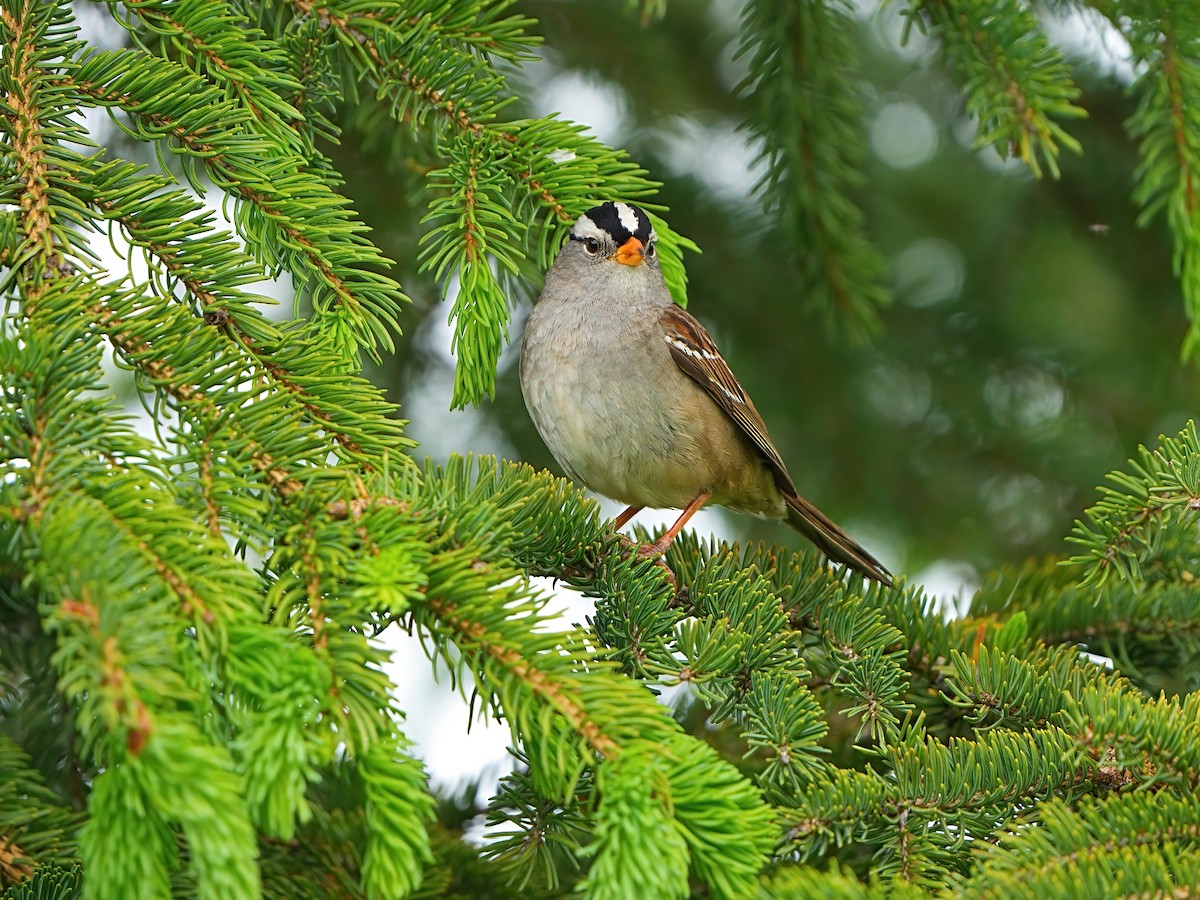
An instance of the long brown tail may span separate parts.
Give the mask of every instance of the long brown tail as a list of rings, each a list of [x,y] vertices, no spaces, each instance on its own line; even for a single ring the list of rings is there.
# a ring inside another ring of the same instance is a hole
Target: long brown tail
[[[832,560],[845,565],[868,578],[879,582],[887,587],[892,587],[893,583],[890,572],[841,528],[818,509],[802,497],[785,493],[784,498],[788,506],[786,521]]]

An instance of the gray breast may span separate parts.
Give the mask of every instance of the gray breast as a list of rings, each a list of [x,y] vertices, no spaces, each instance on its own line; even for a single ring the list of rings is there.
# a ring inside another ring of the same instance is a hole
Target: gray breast
[[[655,496],[654,486],[662,482],[663,469],[675,464],[677,446],[686,425],[662,398],[672,396],[672,386],[663,379],[683,378],[670,358],[656,314],[620,307],[599,310],[586,304],[542,299],[528,321],[521,361],[522,390],[533,421],[556,460],[568,475],[599,493],[631,504],[663,506],[679,505],[674,490],[670,496]]]

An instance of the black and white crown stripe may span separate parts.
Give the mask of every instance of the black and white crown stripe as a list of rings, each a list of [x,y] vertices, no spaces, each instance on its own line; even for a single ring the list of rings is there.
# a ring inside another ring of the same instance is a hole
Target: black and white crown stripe
[[[620,247],[631,237],[636,237],[644,246],[648,246],[657,236],[645,212],[633,204],[609,201],[591,209],[577,219],[570,233],[570,240],[583,241],[589,238],[610,242]]]

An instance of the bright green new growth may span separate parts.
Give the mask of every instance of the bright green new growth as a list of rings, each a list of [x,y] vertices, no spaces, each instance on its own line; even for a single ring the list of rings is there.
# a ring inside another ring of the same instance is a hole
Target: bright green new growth
[[[1138,588],[1141,598],[1153,595],[1152,583],[1184,579],[1195,540],[1195,518],[1200,509],[1200,439],[1193,421],[1175,438],[1162,437],[1156,450],[1139,447],[1138,458],[1129,460],[1129,471],[1109,474],[1110,484],[1101,486],[1102,500],[1085,513],[1087,521],[1077,520],[1073,534],[1068,538],[1085,551],[1070,562],[1089,565],[1089,583],[1103,584],[1114,572]]]
[[[512,97],[497,61],[519,65],[535,46],[534,24],[500,0],[264,4],[247,0],[143,0],[109,5],[134,47],[98,52],[81,42],[66,4],[16,0],[0,5],[0,204],[0,665],[0,887],[8,898],[251,897],[548,896],[577,890],[594,897],[1048,896],[1097,896],[1194,890],[1200,882],[1200,701],[1194,692],[1200,619],[1194,597],[1200,448],[1193,426],[1130,465],[1076,530],[1082,568],[1036,562],[989,578],[963,617],[949,621],[923,592],[839,579],[814,553],[678,539],[666,558],[678,581],[631,555],[578,488],[523,465],[456,457],[443,467],[417,465],[394,406],[360,374],[362,357],[389,352],[405,299],[322,153],[346,107],[366,95],[427,164],[422,264],[454,293],[455,406],[492,394],[514,292],[550,262],[572,218],[600,198],[638,200],[654,212],[670,289],[684,302],[683,238],[669,230],[646,172],[569,121],[504,117]],[[762,140],[769,205],[794,234],[814,306],[854,333],[878,328],[880,258],[863,236],[854,193],[863,152],[848,4],[751,2],[744,9],[747,126]],[[965,85],[982,140],[1053,174],[1077,95],[1059,54],[1023,5],[957,1],[912,5]],[[379,634],[402,626],[483,710],[507,723],[519,766],[487,803],[488,845],[466,843],[410,752]],[[1145,64],[1132,132],[1143,140],[1140,199],[1149,214],[1165,206],[1189,309],[1198,308],[1192,203],[1196,19],[1184,2],[1169,10],[1103,6]],[[79,112],[100,107],[159,160],[153,170],[90,145]],[[535,577],[553,577],[597,600],[586,627],[552,630]],[[158,433],[136,433],[103,389],[105,352],[132,373]],[[291,277],[303,315],[275,325],[250,286],[267,274]],[[105,270],[87,242],[109,232],[132,246],[129,271]],[[182,185],[222,197],[236,234],[227,233]],[[653,691],[683,685],[692,700],[674,714]],[[628,2],[632,22],[662,16],[664,1]]]

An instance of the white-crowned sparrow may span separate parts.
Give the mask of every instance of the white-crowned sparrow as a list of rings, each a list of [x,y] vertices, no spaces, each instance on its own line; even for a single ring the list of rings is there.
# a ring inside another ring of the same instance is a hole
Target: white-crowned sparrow
[[[526,326],[520,366],[521,387],[532,419],[554,457],[570,477],[598,493],[630,505],[613,523],[619,529],[642,508],[682,508],[682,515],[658,541],[639,549],[643,557],[660,556],[692,515],[706,502],[761,516],[783,518],[833,560],[890,586],[890,573],[841,528],[799,495],[757,411],[700,322],[673,302],[658,263],[655,231],[643,210],[624,202],[605,202],[580,216],[546,276],[543,290]]]

